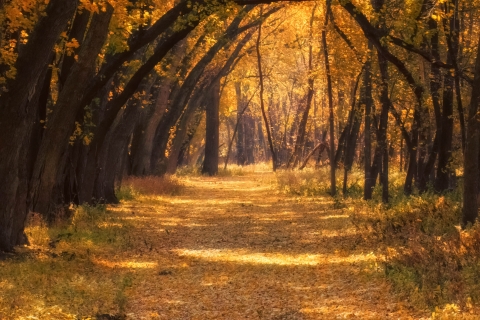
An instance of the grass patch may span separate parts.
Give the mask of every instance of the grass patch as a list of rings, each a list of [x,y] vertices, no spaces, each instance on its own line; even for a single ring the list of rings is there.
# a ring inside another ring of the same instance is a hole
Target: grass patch
[[[123,271],[114,272],[96,263],[96,256],[114,257],[117,252],[129,248],[129,236],[130,226],[122,217],[103,206],[92,207],[88,206],[80,206],[74,210],[72,218],[67,222],[60,222],[51,227],[47,227],[40,217],[34,214],[30,215],[26,233],[31,244],[28,248],[19,248],[17,254],[0,262],[0,319],[79,319],[93,317],[97,314],[122,314],[129,297],[125,293],[125,275]]]

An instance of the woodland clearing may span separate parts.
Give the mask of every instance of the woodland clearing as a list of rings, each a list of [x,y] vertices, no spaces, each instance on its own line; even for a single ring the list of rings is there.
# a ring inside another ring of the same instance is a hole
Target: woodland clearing
[[[136,195],[116,206],[108,206],[106,213],[92,207],[77,211],[70,226],[62,225],[48,229],[33,218],[27,230],[33,245],[21,250],[19,255],[0,260],[0,290],[6,294],[0,297],[0,319],[86,319],[103,314],[125,315],[127,319],[424,319],[431,318],[431,311],[420,311],[398,298],[387,283],[375,240],[352,223],[347,208],[337,209],[331,197],[302,197],[286,195],[276,189],[276,176],[270,172],[243,172],[239,175],[211,177],[191,176],[177,178],[182,190],[175,189],[174,195]],[[442,318],[449,319],[455,316],[449,312]],[[458,318],[467,319],[466,315],[458,314]]]

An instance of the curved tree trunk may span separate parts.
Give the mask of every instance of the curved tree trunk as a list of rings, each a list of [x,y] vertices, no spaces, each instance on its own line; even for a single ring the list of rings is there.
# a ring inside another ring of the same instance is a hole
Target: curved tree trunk
[[[94,76],[97,57],[107,37],[110,20],[113,14],[113,7],[107,4],[107,10],[94,15],[84,43],[80,51],[78,60],[73,66],[56,103],[52,117],[47,121],[47,128],[40,148],[31,182],[30,194],[33,210],[44,215],[48,220],[52,221],[58,204],[57,199],[61,198],[61,184],[65,166],[66,155],[69,143],[69,139],[75,128],[75,119],[79,109],[75,108],[79,105],[71,101],[77,102],[81,99],[90,79]]]
[[[36,106],[28,105],[39,85],[39,79],[48,64],[51,53],[60,35],[66,28],[68,22],[73,16],[78,2],[74,0],[51,0],[47,6],[45,16],[41,18],[30,35],[27,43],[22,49],[15,64],[17,72],[15,79],[7,80],[8,92],[3,92],[0,101],[0,204],[0,251],[11,251],[15,245],[25,242],[23,232],[28,207],[27,200],[29,175],[27,171],[29,141],[36,112]]]
[[[166,111],[170,94],[170,93],[174,85],[173,73],[170,77],[166,77],[161,80],[156,96],[152,114],[149,118],[143,133],[142,137],[141,137],[132,161],[132,174],[136,176],[142,176],[151,174],[151,166],[150,162],[152,154],[155,133],[160,122]],[[170,69],[171,71],[175,72],[180,62],[179,56],[184,55],[185,47],[185,41],[181,41],[172,51],[173,60]]]

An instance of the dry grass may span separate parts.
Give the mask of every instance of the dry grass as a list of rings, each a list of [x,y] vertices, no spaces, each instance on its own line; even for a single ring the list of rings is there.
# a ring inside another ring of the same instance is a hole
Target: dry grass
[[[359,233],[367,232],[369,241],[376,243],[377,263],[382,269],[394,292],[417,309],[432,311],[432,317],[446,319],[456,318],[467,319],[477,319],[480,312],[480,287],[477,282],[480,277],[480,230],[478,226],[466,231],[461,231],[459,225],[461,213],[461,192],[460,188],[442,196],[432,193],[427,193],[420,195],[405,196],[402,191],[404,176],[397,172],[392,172],[390,182],[391,199],[388,205],[381,204],[381,187],[375,188],[373,200],[363,201],[362,172],[353,172],[349,178],[350,191],[345,198],[340,195],[334,198],[334,208],[344,208]],[[307,196],[318,196],[327,194],[329,187],[327,179],[321,179],[329,173],[319,170],[282,172],[277,175],[277,186],[283,193]]]
[[[131,276],[128,272],[120,270],[114,272],[98,263],[98,257],[113,257],[119,251],[128,249],[130,224],[120,216],[101,206],[95,208],[83,206],[76,209],[71,220],[48,228],[38,215],[32,214],[26,231],[31,243],[29,247],[19,248],[17,254],[0,261],[0,319],[87,319],[99,314],[116,314],[124,312],[126,303],[125,292],[128,288],[125,284]]]
[[[130,200],[134,199],[136,195],[152,196],[165,195],[179,195],[184,186],[179,179],[173,176],[157,177],[158,176],[138,177],[131,176],[123,180],[121,186],[117,192],[117,196],[122,200]]]

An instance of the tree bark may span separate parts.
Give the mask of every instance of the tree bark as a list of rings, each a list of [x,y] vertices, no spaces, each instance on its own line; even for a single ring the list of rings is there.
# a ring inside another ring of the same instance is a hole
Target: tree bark
[[[209,93],[210,97],[209,102],[206,107],[206,118],[205,157],[202,172],[203,174],[207,174],[210,176],[218,175],[219,155],[219,116],[220,94],[220,82],[218,79],[214,84]]]
[[[52,117],[47,122],[47,128],[37,158],[31,182],[30,193],[33,211],[41,213],[47,220],[52,221],[58,204],[62,202],[61,180],[65,166],[66,153],[68,149],[69,139],[74,130],[76,116],[79,111],[77,102],[81,99],[86,88],[95,71],[97,57],[107,37],[110,20],[113,14],[113,8],[110,4],[105,11],[101,11],[93,16],[86,38],[79,54],[78,60],[73,66],[56,103]]]
[[[36,110],[34,106],[25,108],[37,89],[39,79],[49,61],[51,53],[61,32],[65,30],[68,22],[73,16],[77,4],[77,0],[51,0],[47,6],[45,16],[41,18],[29,36],[29,40],[20,52],[15,64],[17,72],[15,79],[8,79],[6,85],[9,91],[2,93],[0,103],[0,204],[0,251],[11,251],[15,245],[22,244],[25,240],[23,233],[28,206],[27,201],[29,175],[27,171],[28,163],[27,154]]]
[[[89,163],[89,165],[95,166],[96,172],[93,196],[94,202],[118,203],[115,193],[115,184],[116,172],[120,169],[122,164],[119,161],[127,151],[134,130],[137,123],[145,109],[141,107],[144,101],[150,101],[151,90],[156,78],[156,73],[154,72],[144,79],[138,91],[139,97],[130,99],[123,113],[118,115],[116,121],[118,124],[111,127],[105,139],[106,143],[102,144],[102,149],[98,151],[99,155],[96,163]],[[83,199],[87,202],[91,199]]]
[[[150,162],[152,153],[155,134],[156,130],[161,119],[164,115],[168,105],[168,101],[175,83],[174,77],[180,64],[185,64],[185,58],[181,60],[180,57],[184,56],[186,47],[185,40],[181,40],[172,50],[171,55],[171,63],[167,76],[160,79],[157,91],[154,100],[153,111],[149,116],[142,133],[140,137],[138,137],[138,144],[135,149],[132,159],[132,174],[136,176],[143,176],[151,174],[151,166]]]
[[[478,205],[479,183],[478,179],[479,163],[479,124],[480,118],[478,112],[478,108],[480,101],[480,38],[479,38],[475,68],[474,78],[471,96],[469,112],[467,122],[467,127],[466,144],[464,160],[464,182],[463,201],[462,222],[462,226],[465,227],[476,222],[478,215]]]
[[[365,117],[364,140],[364,169],[365,173],[364,186],[364,200],[370,200],[372,197],[372,181],[373,177],[371,175],[371,156],[372,152],[371,150],[372,146],[371,141],[371,135],[372,103],[373,105],[372,96],[371,71],[371,57],[369,57],[365,65],[364,78],[363,80],[365,105]],[[373,47],[369,41],[369,51]]]
[[[242,91],[240,82],[236,82],[235,86],[237,101],[237,121],[236,126],[234,132],[234,136],[237,132],[236,147],[236,159],[237,165],[243,166],[246,164],[245,145],[245,140],[244,127],[245,129],[244,120],[244,114],[246,110],[245,104],[248,108],[248,104],[246,104],[245,97]]]

